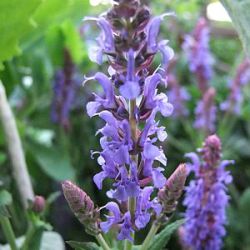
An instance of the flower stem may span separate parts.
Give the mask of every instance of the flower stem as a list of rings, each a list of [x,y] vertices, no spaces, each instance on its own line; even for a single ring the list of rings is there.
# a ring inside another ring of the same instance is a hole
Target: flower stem
[[[155,224],[154,222],[148,234],[141,247],[140,250],[146,250],[148,249],[151,242],[153,238],[157,232],[160,226],[160,224],[155,222]]]
[[[137,141],[137,125],[135,116],[136,100],[131,100],[129,104],[129,120],[131,132],[131,136],[134,144],[136,145]],[[134,217],[134,215],[136,207],[136,198],[134,197],[130,197],[128,201],[128,206],[132,220]],[[130,241],[127,240],[125,241],[124,250],[131,250],[133,245],[132,244]],[[137,156],[136,156],[133,151],[131,157],[133,161],[137,164]],[[131,237],[134,239],[134,233],[132,233]]]
[[[18,248],[16,244],[15,237],[11,224],[8,217],[0,215],[0,222],[2,226],[3,232],[11,248],[11,250],[18,250]]]
[[[98,242],[102,248],[104,250],[111,250],[107,243],[101,234],[99,234],[95,236],[97,237],[96,238]]]

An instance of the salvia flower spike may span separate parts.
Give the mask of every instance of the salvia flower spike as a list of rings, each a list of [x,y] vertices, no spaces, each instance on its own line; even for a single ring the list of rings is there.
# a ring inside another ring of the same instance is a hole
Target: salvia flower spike
[[[228,184],[233,180],[229,172],[224,169],[229,164],[234,162],[226,160],[221,161],[221,143],[219,137],[216,135],[210,135],[205,141],[202,148],[199,151],[199,156],[195,153],[188,153],[186,156],[191,159],[191,163],[187,163],[188,170],[195,172],[195,177],[186,189],[186,194],[184,204],[187,208],[185,215],[186,222],[182,230],[182,235],[184,244],[191,249],[198,250],[202,249],[207,250],[219,250],[222,246],[222,239],[226,233],[224,227],[226,223],[226,207],[228,204],[229,197],[226,193]]]
[[[160,126],[155,116],[160,113],[165,117],[171,116],[174,107],[169,103],[167,95],[157,89],[161,85],[166,86],[166,74],[168,65],[174,54],[166,40],[160,41],[158,37],[161,23],[168,13],[157,17],[151,17],[149,9],[137,0],[120,0],[107,12],[96,18],[86,17],[84,21],[94,21],[101,28],[101,34],[97,40],[99,45],[99,59],[97,63],[101,63],[103,56],[107,58],[109,65],[108,71],[110,76],[101,72],[85,78],[84,84],[97,81],[101,86],[104,92],[100,94],[94,93],[94,99],[87,104],[87,113],[90,117],[97,116],[106,124],[96,132],[101,136],[100,141],[101,150],[92,151],[92,157],[97,155],[97,161],[100,166],[100,172],[95,175],[93,180],[99,190],[103,188],[103,182],[107,179],[111,180],[112,185],[106,194],[112,200],[102,207],[99,211],[107,213],[104,220],[99,222],[99,215],[90,198],[81,190],[71,183],[65,182],[63,186],[65,196],[72,210],[85,227],[97,233],[99,229],[106,234],[112,229],[116,231],[117,239],[122,240],[127,239],[126,244],[131,244],[135,232],[146,227],[152,219],[159,218],[166,216],[166,204],[171,203],[171,213],[173,211],[182,191],[185,180],[185,166],[181,165],[166,184],[164,169],[167,163],[167,159],[162,148],[159,143],[165,141],[167,134],[164,127]],[[161,55],[162,60],[161,65],[154,70],[152,63],[157,52]],[[165,193],[159,197],[152,196],[160,190]],[[171,197],[171,201],[165,201],[164,197]],[[165,195],[167,191],[170,196]]]

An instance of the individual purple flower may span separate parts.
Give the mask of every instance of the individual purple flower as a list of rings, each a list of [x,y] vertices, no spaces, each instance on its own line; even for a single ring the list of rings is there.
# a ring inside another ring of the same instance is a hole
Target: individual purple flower
[[[214,103],[215,93],[216,95],[215,89],[211,87],[205,93],[202,100],[199,101],[195,110],[196,119],[194,123],[194,127],[202,130],[207,134],[211,133],[215,131],[216,113],[216,107]]]
[[[184,233],[183,234],[185,245],[190,248],[196,250],[204,249],[205,250],[219,250],[222,246],[222,238],[227,234],[224,227],[226,223],[226,207],[228,204],[229,197],[226,193],[228,184],[233,180],[229,172],[225,170],[225,166],[233,162],[231,161],[221,161],[221,146],[220,139],[215,135],[211,135],[206,139],[202,149],[200,151],[200,157],[194,153],[187,155],[189,157],[191,156],[192,163],[190,163],[186,166],[190,167],[191,171],[195,170],[195,177],[186,189],[186,195],[184,200],[184,204],[187,208],[185,214],[186,221],[183,229]]]
[[[209,28],[207,22],[205,18],[200,18],[194,30],[191,35],[186,35],[185,40],[183,44],[183,48],[186,54],[188,61],[190,71],[194,73],[197,79],[198,86],[201,92],[204,94],[208,87],[208,82],[211,78],[213,73],[212,67],[214,62],[214,60],[209,49]]]
[[[250,61],[249,59],[245,59],[239,66],[236,72],[236,74],[234,78],[230,83],[230,92],[227,100],[220,105],[221,109],[228,112],[236,114],[240,114],[242,102],[243,102],[242,88],[247,84],[250,83]]]

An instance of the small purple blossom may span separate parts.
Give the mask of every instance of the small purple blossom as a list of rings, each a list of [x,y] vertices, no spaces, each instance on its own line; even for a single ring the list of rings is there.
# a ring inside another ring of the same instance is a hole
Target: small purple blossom
[[[209,49],[209,28],[207,22],[205,18],[200,18],[192,34],[190,35],[186,35],[183,47],[187,57],[190,71],[194,73],[197,79],[198,86],[203,94],[208,87],[208,82],[211,78],[213,73],[212,67],[214,62],[214,58],[213,58]]]
[[[184,204],[187,208],[185,215],[186,222],[183,229],[184,229],[183,239],[187,247],[197,250],[203,249],[206,250],[219,250],[222,246],[222,239],[226,233],[224,226],[226,223],[226,211],[225,211],[229,198],[226,193],[227,189],[226,185],[227,185],[233,180],[229,172],[225,170],[226,165],[231,164],[232,161],[220,161],[221,153],[221,148],[220,139],[215,135],[211,135],[206,140],[200,152],[201,158],[199,161],[199,156],[194,153],[187,154],[187,157],[191,157],[192,162],[187,165],[190,169],[190,170],[195,172],[195,177],[186,189],[186,194]]]

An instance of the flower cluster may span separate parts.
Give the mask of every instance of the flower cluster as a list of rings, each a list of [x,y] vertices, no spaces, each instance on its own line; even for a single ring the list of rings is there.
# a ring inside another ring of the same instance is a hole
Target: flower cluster
[[[236,74],[234,78],[230,83],[230,93],[227,100],[221,104],[221,108],[222,110],[226,110],[233,113],[238,114],[240,113],[242,101],[243,101],[242,91],[242,87],[243,87],[250,82],[250,59],[245,59],[239,66],[237,70]]]
[[[69,113],[74,103],[75,94],[77,85],[74,79],[75,70],[75,66],[73,62],[69,51],[66,48],[64,51],[64,65],[63,69],[57,70],[54,77],[54,84],[53,88],[54,94],[52,102],[51,113],[51,118],[53,122],[59,124],[66,130],[68,130],[70,126],[69,117]]]
[[[103,94],[94,94],[94,100],[87,104],[87,113],[90,117],[99,116],[106,124],[96,132],[100,137],[101,151],[92,152],[92,157],[98,155],[97,161],[101,168],[100,172],[95,175],[93,179],[98,189],[102,189],[103,183],[106,179],[112,180],[112,186],[106,195],[113,200],[101,208],[109,211],[105,221],[99,223],[100,228],[105,234],[112,228],[118,228],[117,238],[121,240],[126,239],[133,241],[133,232],[145,227],[149,222],[151,218],[164,217],[165,211],[170,211],[165,208],[165,204],[173,206],[172,212],[182,191],[186,177],[185,166],[181,167],[168,184],[163,174],[164,168],[168,162],[162,148],[159,144],[168,137],[164,127],[160,126],[156,118],[157,113],[161,113],[165,117],[170,116],[174,108],[169,102],[166,94],[158,91],[157,87],[161,84],[166,87],[166,70],[170,60],[173,56],[173,51],[167,44],[168,40],[158,41],[158,36],[162,20],[167,14],[155,17],[151,17],[149,10],[137,0],[120,0],[115,2],[113,8],[99,18],[85,17],[84,21],[94,21],[101,28],[101,33],[97,40],[99,47],[95,56],[93,56],[100,65],[105,55],[110,65],[109,70],[110,77],[100,71],[90,77],[86,77],[85,82],[96,81],[100,84],[103,90]],[[161,64],[153,73],[151,67],[154,57],[159,52],[162,58]],[[152,198],[153,191],[161,190],[162,195]],[[172,200],[168,202],[161,197],[168,197]],[[90,224],[83,221],[83,225]]]
[[[209,28],[207,22],[205,18],[200,18],[192,34],[190,35],[186,35],[184,43],[183,48],[186,53],[188,60],[190,71],[194,73],[197,79],[198,86],[203,94],[208,89],[208,83],[212,76],[213,71],[212,67],[214,60],[211,53],[209,49]]]
[[[232,163],[232,161],[225,160],[221,161],[221,143],[219,138],[215,135],[211,135],[206,139],[202,149],[199,150],[200,157],[195,153],[189,153],[185,155],[191,159],[192,163],[187,164],[188,169],[194,172],[195,176],[195,179],[191,181],[189,185],[186,189],[186,196],[184,202],[184,204],[187,208],[185,215],[186,221],[184,228],[184,241],[187,246],[195,250],[202,250],[200,249],[209,250],[217,250],[221,249],[222,243],[222,238],[225,234],[224,226],[226,222],[226,216],[225,211],[229,198],[226,193],[227,190],[226,185],[232,181],[232,178],[229,172],[224,169],[227,165]]]

